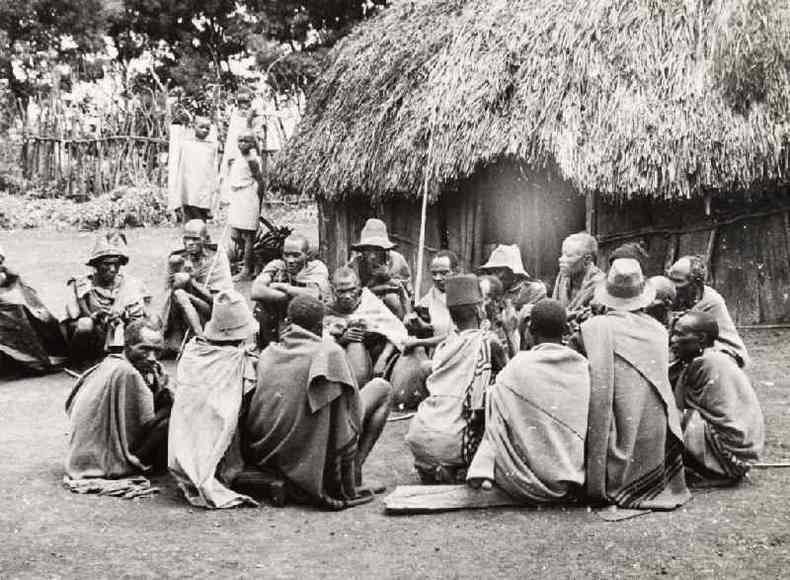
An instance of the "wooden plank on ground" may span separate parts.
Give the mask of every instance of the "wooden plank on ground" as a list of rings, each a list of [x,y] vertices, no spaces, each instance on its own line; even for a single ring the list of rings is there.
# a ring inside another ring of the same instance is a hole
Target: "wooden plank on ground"
[[[473,489],[466,485],[408,485],[398,487],[384,499],[386,513],[391,515],[429,513],[455,510],[515,506],[524,506],[496,487],[490,490]]]

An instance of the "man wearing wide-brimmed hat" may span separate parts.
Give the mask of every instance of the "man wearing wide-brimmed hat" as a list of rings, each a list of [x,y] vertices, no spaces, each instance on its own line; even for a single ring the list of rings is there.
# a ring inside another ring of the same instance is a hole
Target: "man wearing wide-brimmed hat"
[[[243,467],[238,429],[243,397],[255,388],[255,358],[248,347],[257,325],[245,298],[233,289],[220,291],[214,298],[211,318],[206,325],[202,337],[195,337],[187,343],[178,364],[176,375],[177,388],[170,420],[168,465],[170,470],[190,503],[199,507],[214,508],[227,508],[245,504],[256,505],[250,498],[230,490],[227,486]]]
[[[505,364],[504,350],[492,333],[481,329],[483,299],[477,275],[472,274],[450,276],[446,282],[447,307],[457,330],[453,329],[445,340],[437,347],[432,360],[432,370],[426,382],[428,397],[420,403],[406,437],[406,441],[414,457],[416,469],[425,483],[455,483],[461,481],[483,435],[485,394],[495,375]]]
[[[360,234],[360,241],[352,245],[354,253],[348,265],[355,268],[363,286],[368,288],[386,304],[398,318],[403,319],[412,293],[411,272],[405,257],[395,250],[396,244],[390,240],[386,225],[381,219],[370,218],[366,222]]]
[[[71,357],[79,361],[89,361],[98,359],[111,349],[120,349],[123,345],[123,324],[146,316],[146,304],[150,295],[143,283],[120,272],[121,268],[129,262],[125,236],[119,232],[111,232],[97,237],[87,265],[93,268],[93,273],[83,277],[69,280],[67,284],[73,288],[66,305],[66,325]]]
[[[479,268],[481,273],[493,275],[499,279],[503,286],[504,294],[502,302],[504,307],[502,314],[504,324],[506,328],[509,341],[508,350],[510,356],[514,356],[516,352],[522,348],[526,331],[526,325],[531,308],[537,301],[547,296],[547,290],[544,282],[532,278],[524,268],[520,250],[517,244],[508,245],[500,244],[492,252],[487,262]],[[515,310],[515,316],[508,313]],[[517,335],[513,332],[514,328],[518,331]]]
[[[637,259],[624,258],[613,261],[605,280],[596,289],[593,301],[607,308],[606,314],[592,317],[581,325],[579,347],[586,354],[590,364],[591,390],[587,437],[586,492],[592,501],[614,504],[626,508],[673,509],[686,502],[690,497],[684,478],[682,457],[683,439],[678,412],[668,378],[669,355],[667,330],[643,310],[653,303],[655,291],[647,282]]]

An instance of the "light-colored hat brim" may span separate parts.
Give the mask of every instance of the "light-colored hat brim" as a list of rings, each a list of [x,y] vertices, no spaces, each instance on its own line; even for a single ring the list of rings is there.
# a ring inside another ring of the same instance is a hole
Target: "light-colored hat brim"
[[[654,301],[656,293],[655,289],[650,283],[646,281],[643,289],[639,296],[626,298],[613,296],[609,293],[606,287],[606,281],[604,280],[599,283],[594,292],[593,303],[602,305],[610,309],[628,311],[636,311],[647,307]]]
[[[235,328],[223,330],[217,327],[213,320],[209,320],[204,329],[204,336],[207,340],[218,341],[245,340],[251,337],[256,330],[257,321],[251,317],[246,324]]]
[[[367,247],[373,247],[388,250],[395,248],[397,246],[387,238],[377,237],[371,238],[362,239],[357,243],[350,246],[355,250]]]
[[[506,268],[510,270],[516,276],[522,277],[526,279],[531,279],[530,275],[523,269],[523,265],[519,267],[518,265],[515,269],[509,264],[498,262],[493,262],[489,260],[486,264],[483,265],[478,268],[481,271],[502,268]]]

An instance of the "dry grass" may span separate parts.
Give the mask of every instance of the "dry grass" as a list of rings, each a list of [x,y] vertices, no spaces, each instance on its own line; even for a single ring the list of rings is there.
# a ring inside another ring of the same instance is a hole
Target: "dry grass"
[[[790,178],[790,12],[788,0],[602,0],[598,1],[402,0],[362,26],[335,49],[332,64],[313,90],[301,129],[280,157],[275,171],[282,185],[325,199],[358,193],[378,199],[394,194],[419,195],[426,172],[432,197],[475,172],[481,165],[512,157],[535,167],[552,160],[580,192],[598,192],[617,198],[648,195],[657,198],[691,197],[710,190],[747,191]],[[427,156],[432,135],[431,160]]]

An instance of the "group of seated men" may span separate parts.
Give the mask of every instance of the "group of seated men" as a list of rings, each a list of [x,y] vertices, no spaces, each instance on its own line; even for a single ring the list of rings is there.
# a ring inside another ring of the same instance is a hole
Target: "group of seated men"
[[[255,503],[255,483],[281,482],[290,500],[338,509],[370,501],[377,485],[362,486],[362,465],[382,432],[391,409],[403,404],[417,404],[405,441],[423,483],[462,483],[486,489],[494,485],[528,504],[557,502],[613,504],[629,508],[673,509],[689,499],[687,477],[697,484],[733,484],[743,479],[763,449],[764,425],[759,402],[743,369],[750,361],[721,296],[706,284],[705,262],[694,256],[680,258],[665,277],[645,278],[642,249],[627,245],[611,254],[608,273],[597,269],[597,242],[584,232],[565,239],[553,294],[524,270],[518,246],[497,246],[478,274],[463,274],[452,251],[438,251],[430,265],[434,286],[414,305],[408,265],[390,241],[383,221],[372,219],[365,225],[351,261],[330,276],[325,264],[310,257],[308,241],[298,235],[286,239],[282,258],[269,263],[251,285],[255,311],[232,285],[227,258],[208,242],[204,224],[196,220],[185,225],[183,250],[171,254],[168,264],[168,302],[163,325],[150,315],[127,316],[124,347],[81,376],[66,405],[72,424],[66,478],[115,479],[169,469],[191,504],[216,508]],[[170,382],[157,361],[171,329],[180,326],[176,379]],[[96,258],[93,286],[107,284]],[[116,258],[111,266],[116,278],[122,261]]]

